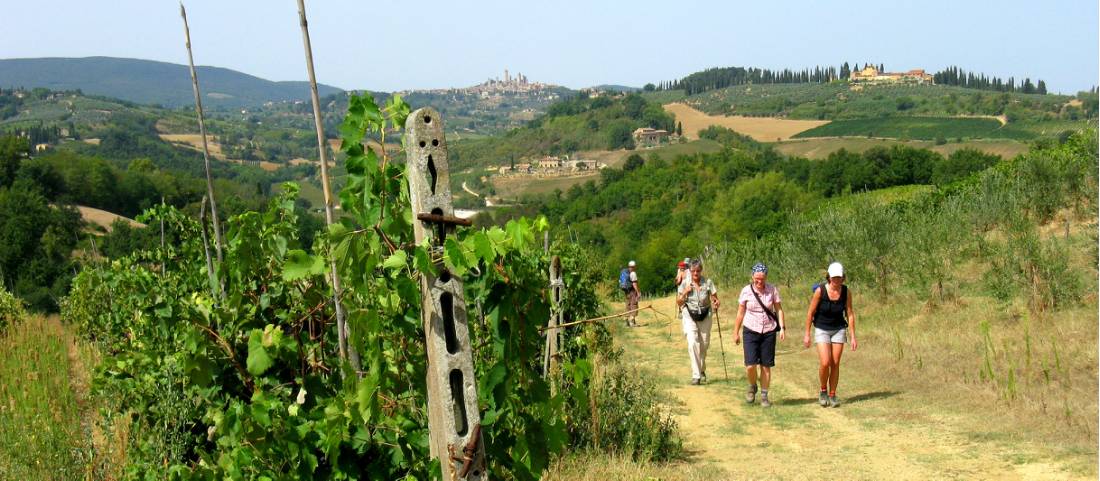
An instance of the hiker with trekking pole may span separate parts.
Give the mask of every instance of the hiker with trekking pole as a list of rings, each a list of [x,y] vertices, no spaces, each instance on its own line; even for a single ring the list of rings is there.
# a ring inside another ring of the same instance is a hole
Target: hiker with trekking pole
[[[640,297],[640,290],[638,286],[638,276],[636,270],[636,262],[633,260],[629,260],[627,268],[622,269],[620,273],[619,285],[626,299],[626,327],[637,327],[637,316],[638,304]]]
[[[778,288],[766,282],[767,276],[767,267],[760,262],[752,267],[751,283],[743,288],[739,297],[739,305],[735,329],[735,344],[740,344],[744,336],[744,362],[746,367],[749,386],[745,399],[748,404],[755,402],[759,381],[759,389],[762,407],[770,407],[771,403],[768,394],[775,359],[777,336],[780,341],[785,339],[785,319]]]
[[[681,312],[682,326],[687,342],[692,372],[691,386],[706,383],[706,355],[709,347],[711,328],[711,309],[717,311],[720,305],[716,288],[711,280],[702,276],[702,262],[696,259],[691,261],[689,268],[690,275],[686,277],[678,288],[677,305]]]

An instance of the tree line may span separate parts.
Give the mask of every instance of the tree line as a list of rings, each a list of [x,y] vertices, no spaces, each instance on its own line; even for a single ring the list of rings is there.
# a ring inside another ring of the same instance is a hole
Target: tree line
[[[867,66],[873,66],[880,72],[886,71],[883,63],[876,65],[868,63],[861,67],[858,62],[851,68],[848,62],[844,62],[840,67],[820,66],[798,70],[787,69],[775,70],[751,67],[730,67],[712,68],[693,73],[681,79],[661,82],[656,85],[648,84],[645,90],[683,90],[688,96],[737,85],[760,84],[826,83],[850,78],[852,72],[858,71]],[[970,72],[953,66],[933,74],[934,84],[951,85],[986,90],[1032,94],[1047,94],[1045,81],[1038,79],[1034,84],[1029,77],[1019,82],[1011,76],[1007,79]]]
[[[1047,94],[1047,88],[1044,80],[1037,79],[1037,83],[1033,83],[1029,77],[1018,83],[1016,79],[1012,77],[1005,79],[968,71],[952,66],[933,74],[934,83],[942,85],[951,85],[984,90],[991,90],[1005,92],[1015,92],[1027,94]]]

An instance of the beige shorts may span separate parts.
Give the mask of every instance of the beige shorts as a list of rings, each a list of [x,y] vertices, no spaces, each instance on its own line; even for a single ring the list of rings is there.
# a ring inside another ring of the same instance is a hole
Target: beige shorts
[[[846,328],[834,330],[825,330],[814,327],[814,338],[816,344],[842,344],[846,343]]]

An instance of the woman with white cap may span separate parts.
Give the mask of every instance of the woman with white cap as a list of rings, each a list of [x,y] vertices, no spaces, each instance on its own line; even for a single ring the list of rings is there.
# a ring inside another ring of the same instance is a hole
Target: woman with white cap
[[[855,329],[856,321],[852,305],[852,297],[846,285],[843,266],[836,261],[828,265],[828,281],[815,289],[808,311],[803,342],[805,347],[809,347],[811,340],[811,326],[813,326],[813,338],[816,343],[819,356],[819,379],[820,383],[819,404],[823,407],[840,405],[836,393],[839,377],[839,366],[845,343],[849,336],[853,351],[858,347]]]

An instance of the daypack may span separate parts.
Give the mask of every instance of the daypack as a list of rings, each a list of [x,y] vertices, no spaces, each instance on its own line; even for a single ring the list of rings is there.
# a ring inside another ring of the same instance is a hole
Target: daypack
[[[812,286],[811,290],[811,294],[816,293],[817,289],[823,285],[823,283],[814,283]]]
[[[633,290],[631,279],[630,281],[630,272],[628,268],[623,268],[620,273],[619,283],[620,289],[625,290]]]

